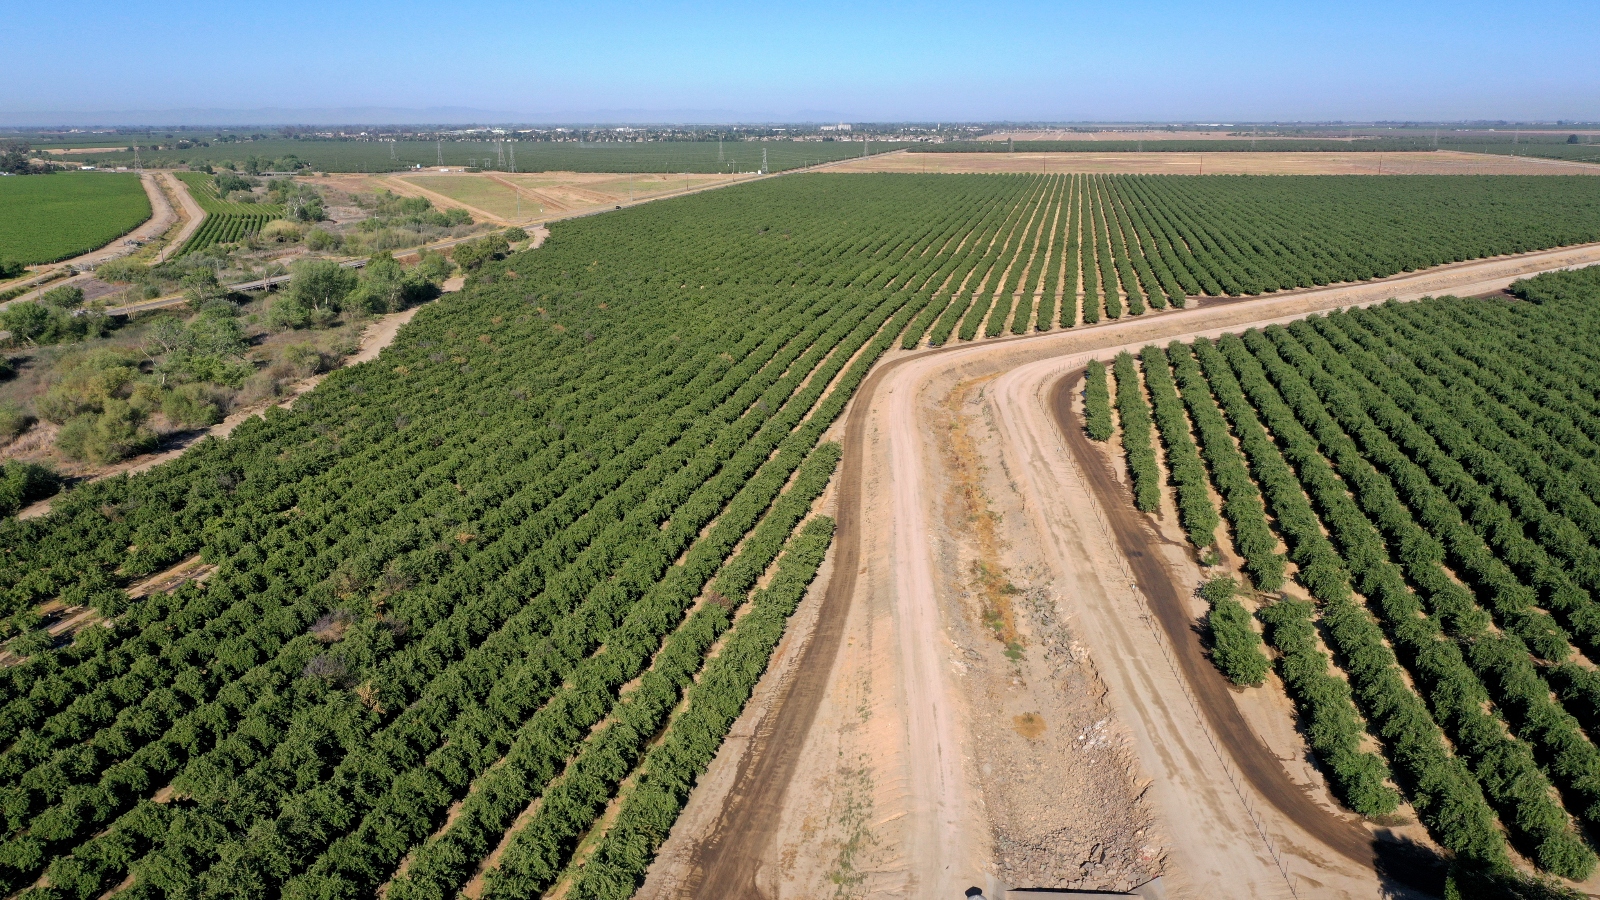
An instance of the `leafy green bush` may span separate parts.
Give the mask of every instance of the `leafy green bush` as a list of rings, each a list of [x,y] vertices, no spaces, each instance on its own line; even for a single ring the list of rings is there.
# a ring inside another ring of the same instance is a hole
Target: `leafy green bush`
[[[21,434],[32,423],[32,418],[17,404],[13,401],[0,401],[0,442],[9,441]]]
[[[105,402],[100,411],[82,414],[68,421],[62,428],[57,438],[57,448],[70,458],[102,464],[116,461],[155,449],[157,437],[145,424],[146,416],[142,409],[126,400],[114,398]]]
[[[1234,683],[1247,686],[1260,685],[1271,664],[1260,650],[1261,639],[1251,626],[1251,616],[1234,597],[1238,588],[1237,581],[1228,577],[1219,577],[1206,582],[1198,592],[1211,606],[1208,616],[1208,633],[1212,649],[1212,657],[1219,670]]]
[[[405,269],[386,251],[371,257],[361,273],[358,285],[345,302],[373,314],[396,312],[432,298],[437,292],[418,269]]]
[[[1160,477],[1152,442],[1152,421],[1149,406],[1145,398],[1133,356],[1127,352],[1121,352],[1114,362],[1117,406],[1123,429],[1123,439],[1136,507],[1143,512],[1154,512],[1160,507]]]
[[[481,267],[484,263],[503,258],[509,253],[509,244],[504,234],[490,234],[478,240],[464,242],[455,246],[451,254],[454,260],[464,271],[471,272]]]
[[[200,384],[183,384],[165,393],[162,398],[162,413],[177,426],[189,428],[207,427],[221,421],[222,413],[220,403]]]
[[[0,328],[10,332],[12,342],[21,344],[48,345],[73,342],[105,336],[115,327],[109,317],[96,313],[73,315],[63,308],[34,301],[26,301],[11,304],[0,311]],[[62,288],[60,290],[78,290]]]
[[[1109,391],[1104,363],[1098,360],[1091,360],[1086,367],[1086,382],[1084,392],[1086,431],[1091,439],[1103,442],[1109,440],[1113,432],[1113,425],[1110,408]]]
[[[13,460],[0,463],[0,517],[11,515],[30,504],[54,495],[61,489],[62,480],[52,469],[38,464]]]
[[[336,248],[341,245],[341,239],[336,235],[322,228],[315,227],[306,232],[305,242],[308,249],[319,252]]]

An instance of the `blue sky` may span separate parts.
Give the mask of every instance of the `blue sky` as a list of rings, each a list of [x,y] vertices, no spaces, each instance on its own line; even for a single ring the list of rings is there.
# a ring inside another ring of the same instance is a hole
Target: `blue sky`
[[[149,111],[204,109],[466,108],[566,120],[1149,120],[1600,119],[1600,21],[1592,1],[1533,3],[1072,3],[1002,2],[725,4],[598,2],[585,3],[239,2],[88,3],[14,5],[5,18],[8,70],[0,114],[100,111],[143,117]]]

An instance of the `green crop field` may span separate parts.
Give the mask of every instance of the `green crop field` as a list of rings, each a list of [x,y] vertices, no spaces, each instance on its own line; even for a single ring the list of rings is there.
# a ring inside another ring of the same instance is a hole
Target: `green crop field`
[[[842,452],[822,439],[878,358],[939,328],[980,340],[986,315],[1056,327],[1075,323],[1032,305],[1068,279],[1011,261],[1108,255],[1081,268],[1177,302],[1187,273],[1203,288],[1253,290],[1587,239],[1600,233],[1600,179],[1083,178],[818,174],[772,179],[554,224],[549,243],[479,269],[466,289],[423,308],[376,361],[333,372],[312,392],[146,473],[76,486],[44,518],[0,521],[0,615],[60,599],[97,608],[107,620],[56,646],[37,631],[12,640],[25,662],[0,669],[0,889],[7,897],[46,876],[39,898],[94,898],[132,878],[126,896],[452,897],[484,870],[484,898],[536,897],[558,883],[572,900],[630,897],[753,688],[831,539],[832,521],[812,512]],[[1488,336],[1464,324],[1462,341],[1501,338],[1488,363],[1541,359],[1557,386],[1593,408],[1579,344],[1599,338],[1593,314],[1484,304],[1508,324]],[[131,599],[129,586],[192,557],[213,568],[207,581]],[[1397,777],[1446,846],[1458,847],[1452,824],[1395,763]],[[1483,855],[1496,852],[1491,812],[1464,805]],[[1449,756],[1448,780],[1425,790],[1469,790],[1472,776]],[[1564,617],[1564,594],[1537,597]],[[1076,242],[1055,243],[1077,221]]]
[[[1436,138],[1430,135],[1414,134],[1394,137],[1364,137],[1353,140],[1305,138],[1264,138],[1257,140],[1199,140],[1169,139],[1156,136],[1143,140],[1104,140],[953,141],[942,143],[913,143],[905,147],[913,153],[970,153],[1043,152],[1066,153],[1179,152],[1425,152],[1437,149],[1503,155],[1529,156],[1583,162],[1600,162],[1600,143],[1567,144],[1565,135],[1443,135]]]
[[[151,218],[152,208],[137,175],[129,173],[70,172],[45,175],[0,177],[0,259],[29,264],[46,263],[68,258],[102,247]]]
[[[1600,268],[1540,276],[1512,287],[1522,302],[1441,298],[1335,314],[1220,338],[1121,355],[1114,368],[1135,503],[1152,511],[1169,483],[1190,541],[1202,550],[1231,539],[1255,588],[1280,592],[1288,562],[1312,603],[1261,596],[1256,609],[1317,755],[1341,799],[1369,817],[1391,811],[1398,799],[1384,781],[1398,785],[1439,843],[1460,858],[1509,869],[1508,843],[1549,873],[1580,881],[1594,872],[1596,857],[1585,836],[1600,825],[1600,678],[1588,663],[1600,649],[1600,398],[1593,386],[1593,348],[1600,339]],[[1104,368],[1091,371],[1089,430],[1097,440],[1110,437]],[[1152,443],[1151,410],[1168,469],[1162,473]],[[1381,754],[1360,749],[1367,730],[1381,738]],[[1332,664],[1314,645],[1319,631],[1333,652]],[[1220,518],[1209,487],[1224,501]]]
[[[219,243],[235,242],[257,232],[268,222],[283,216],[284,212],[281,206],[266,204],[251,204],[223,200],[218,194],[213,177],[198,173],[179,173],[177,177],[182,180],[196,201],[207,214],[206,218],[180,249],[179,255],[195,252]]]
[[[170,151],[143,151],[141,158],[146,166],[218,164],[227,160],[241,167],[254,157],[264,171],[292,165],[291,156],[315,171],[388,173],[417,165],[436,166],[442,151],[443,166],[473,166],[508,171],[514,146],[516,172],[550,171],[708,174],[758,171],[766,150],[769,171],[781,171],[863,155],[862,141],[726,141],[720,146],[715,141],[623,143],[531,142],[504,143],[508,161],[499,162],[500,144],[492,141],[352,141],[269,139]],[[108,165],[131,165],[133,153],[75,154],[72,161]],[[874,142],[865,148],[871,153],[887,152],[905,145]]]

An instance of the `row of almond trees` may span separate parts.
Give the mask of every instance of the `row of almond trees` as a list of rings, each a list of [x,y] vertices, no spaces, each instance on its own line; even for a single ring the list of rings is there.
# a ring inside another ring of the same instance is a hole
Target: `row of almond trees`
[[[1597,856],[1586,835],[1600,822],[1600,751],[1595,744],[1600,681],[1581,657],[1593,654],[1595,561],[1600,558],[1600,441],[1592,418],[1600,404],[1592,379],[1577,378],[1600,327],[1600,281],[1585,273],[1544,276],[1519,288],[1542,305],[1442,299],[1342,313],[1210,341],[1144,348],[1138,361],[1125,353],[1114,365],[1117,410],[1136,506],[1155,510],[1148,483],[1171,484],[1180,522],[1198,551],[1210,550],[1218,534],[1214,489],[1229,536],[1259,597],[1257,613],[1307,737],[1335,792],[1347,805],[1369,817],[1389,812],[1403,793],[1443,848],[1488,871],[1511,871],[1508,845],[1545,872],[1581,882],[1593,872]],[[1230,676],[1249,671],[1245,638],[1218,585],[1208,585],[1214,655]],[[1104,367],[1088,371],[1085,426],[1097,440],[1113,433]],[[1280,594],[1287,573],[1311,601]],[[1378,739],[1382,755],[1361,750],[1367,732]],[[1167,465],[1157,472],[1156,440]]]

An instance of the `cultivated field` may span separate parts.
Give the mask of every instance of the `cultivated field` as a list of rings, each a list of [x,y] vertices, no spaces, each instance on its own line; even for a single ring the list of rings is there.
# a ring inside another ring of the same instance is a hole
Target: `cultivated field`
[[[611,173],[473,173],[451,174],[424,172],[415,174],[361,177],[343,176],[327,180],[351,191],[387,189],[400,193],[427,196],[442,208],[457,205],[484,218],[505,223],[540,221],[652,199],[702,188],[723,186],[749,176],[639,174],[620,177]]]
[[[184,172],[176,175],[206,215],[204,220],[177,251],[179,255],[203,250],[215,244],[238,242],[258,232],[268,222],[283,216],[285,212],[281,206],[264,203],[243,203],[226,200],[219,195],[213,177],[199,173]]]
[[[1141,141],[1196,141],[1308,140],[1300,136],[1258,136],[1230,130],[1127,130],[1117,131],[1023,130],[990,132],[975,139],[980,142],[1039,141],[1115,142]],[[1317,135],[1316,140],[1355,140],[1326,135]]]
[[[76,173],[0,178],[0,254],[0,259],[29,265],[57,261],[96,249],[129,232],[151,217],[152,207],[138,176],[131,173]]]
[[[1551,874],[1582,882],[1594,874],[1595,856],[1582,831],[1594,827],[1600,754],[1591,740],[1600,721],[1600,686],[1590,661],[1600,648],[1591,610],[1600,582],[1600,475],[1592,469],[1600,404],[1584,383],[1600,291],[1600,268],[1537,278],[1517,292],[1529,302],[1436,300],[1343,313],[1190,344],[1151,345],[1116,360],[1115,406],[1136,506],[1155,513],[1168,484],[1190,544],[1203,551],[1225,541],[1241,564],[1248,602],[1280,660],[1280,673],[1298,708],[1334,792],[1346,805],[1374,817],[1405,795],[1436,841],[1456,857],[1500,868],[1514,854]],[[1361,746],[1364,729],[1382,737],[1383,755]]]
[[[1231,175],[1521,175],[1568,174],[1600,175],[1600,166],[1576,162],[1444,150],[1429,152],[1374,153],[1370,152],[1117,152],[1107,153],[1085,152],[945,153],[923,152],[895,153],[844,163],[830,170],[844,172],[967,173],[1053,173]]]
[[[479,167],[505,172],[514,167],[517,172],[583,172],[735,174],[759,171],[765,150],[769,171],[781,171],[863,155],[863,141],[725,141],[720,145],[715,141],[611,142],[599,143],[484,140],[427,141],[263,139],[168,151],[143,151],[141,158],[146,167],[232,163],[242,169],[254,159],[261,170],[283,171],[299,165],[318,171],[341,173],[392,173],[418,166]],[[132,166],[134,153],[122,151],[73,154],[74,163]],[[905,145],[875,142],[866,149],[873,154],[893,150]]]
[[[1585,247],[1537,258],[1487,258],[1600,240],[1600,181],[1576,178],[1217,179],[796,174],[556,224],[546,247],[479,263],[464,291],[425,306],[376,360],[335,372],[294,404],[135,477],[86,483],[61,495],[44,518],[0,521],[0,606],[16,665],[0,668],[0,894],[40,886],[52,897],[207,895],[627,898],[642,885],[659,896],[750,896],[761,856],[776,847],[787,868],[761,867],[764,892],[811,897],[842,884],[954,896],[971,884],[1119,889],[1177,870],[1203,895],[1271,896],[1326,842],[1340,858],[1321,884],[1371,886],[1373,861],[1346,846],[1366,825],[1256,819],[1245,787],[1196,754],[1208,734],[1170,666],[1159,716],[1176,723],[1168,744],[1130,715],[1121,665],[1164,659],[1159,640],[1125,653],[1079,629],[1078,594],[1006,556],[1008,525],[1038,515],[1037,501],[993,506],[1010,471],[987,461],[1004,442],[971,423],[984,384],[966,383],[928,419],[908,382],[885,429],[866,434],[871,398],[902,366],[873,368],[887,354],[933,360],[923,343],[973,342],[947,355],[1030,352],[1115,332],[1120,339],[1248,314],[1245,304],[1310,305],[1382,285],[1334,285],[1444,264],[1516,271],[1600,253]],[[768,682],[757,706],[778,712],[771,729],[738,720],[823,561],[841,531],[812,638],[790,703]],[[649,866],[737,721],[752,754],[717,775],[739,801],[690,818],[718,840],[672,853],[646,884]],[[1452,826],[1398,761],[1394,740],[1357,749],[1389,772],[1441,844],[1454,848]],[[626,180],[543,183],[506,177],[505,189],[617,198]],[[497,187],[420,174],[391,182],[503,204]],[[938,469],[915,451],[862,475],[861,453],[937,436]],[[98,624],[52,637],[28,611],[87,606]],[[1193,764],[1149,792],[1156,746],[1181,746]],[[1264,795],[1336,816],[1275,767]],[[791,781],[828,802],[797,818],[784,800]],[[1321,285],[1320,301],[1232,296]],[[1194,819],[1173,815],[1171,784],[1193,787]],[[1273,869],[1274,853],[1309,833],[1313,848]],[[923,473],[948,490],[937,509],[922,506]],[[1476,841],[1462,856],[1498,862],[1494,842]],[[978,705],[994,735],[975,736],[968,713]],[[1131,594],[1115,621],[1143,622]],[[1321,770],[1295,768],[1317,792]],[[1279,715],[1276,739],[1296,740]],[[872,603],[850,604],[858,582]]]

